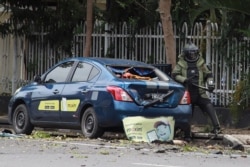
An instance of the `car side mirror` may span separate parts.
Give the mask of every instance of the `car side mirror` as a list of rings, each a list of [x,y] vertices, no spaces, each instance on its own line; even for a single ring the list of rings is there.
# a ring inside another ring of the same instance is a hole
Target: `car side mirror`
[[[34,81],[38,83],[41,83],[41,76],[39,75],[35,75],[34,77]]]

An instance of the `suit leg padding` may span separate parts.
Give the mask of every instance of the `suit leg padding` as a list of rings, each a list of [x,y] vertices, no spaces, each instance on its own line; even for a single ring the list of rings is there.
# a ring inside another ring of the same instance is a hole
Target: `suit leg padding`
[[[204,107],[206,113],[207,113],[211,120],[213,125],[214,129],[216,129],[220,128],[220,124],[217,116],[216,110],[215,110],[213,105],[210,103],[206,105],[205,108]]]

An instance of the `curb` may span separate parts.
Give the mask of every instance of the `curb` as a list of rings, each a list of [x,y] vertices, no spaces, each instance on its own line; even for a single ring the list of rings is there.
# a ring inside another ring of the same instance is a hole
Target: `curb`
[[[215,138],[213,134],[207,133],[199,133],[195,132],[197,133],[193,133],[193,137],[196,139],[203,139],[205,143],[216,141],[221,141],[221,144],[227,146],[231,147],[233,150],[237,150],[250,152],[250,135],[236,135],[238,134],[233,135],[223,134],[218,134]]]
[[[232,147],[232,149],[236,150],[247,151],[249,152],[250,150],[250,144],[249,146],[250,139],[250,135],[224,135],[223,138],[223,144]]]

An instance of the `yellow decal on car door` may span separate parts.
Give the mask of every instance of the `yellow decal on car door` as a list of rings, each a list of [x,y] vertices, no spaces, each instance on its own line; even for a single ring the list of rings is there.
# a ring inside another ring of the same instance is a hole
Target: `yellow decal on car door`
[[[71,99],[69,100],[65,98],[62,98],[61,103],[61,111],[76,112],[78,107],[80,103],[80,100],[78,99]]]
[[[44,100],[46,101],[41,101],[38,107],[38,110],[54,111],[59,111],[59,100]]]

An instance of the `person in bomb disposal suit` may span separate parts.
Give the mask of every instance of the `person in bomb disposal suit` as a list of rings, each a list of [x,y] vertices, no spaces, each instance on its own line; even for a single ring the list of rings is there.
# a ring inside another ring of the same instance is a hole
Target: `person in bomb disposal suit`
[[[193,110],[195,105],[199,106],[202,111],[207,113],[211,120],[213,125],[213,130],[210,132],[216,135],[221,132],[220,124],[218,120],[216,112],[213,105],[210,100],[206,93],[206,89],[201,89],[207,84],[208,92],[213,92],[215,87],[213,79],[213,76],[211,71],[205,63],[205,61],[201,55],[200,55],[198,47],[190,41],[184,47],[182,53],[178,57],[179,60],[173,70],[172,75],[173,79],[182,84],[189,90],[191,98],[192,108]],[[184,136],[186,140],[191,140],[191,129],[190,124],[184,126]]]

